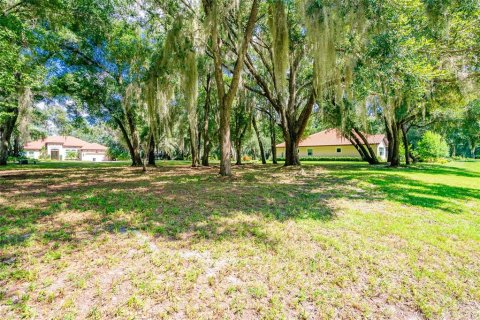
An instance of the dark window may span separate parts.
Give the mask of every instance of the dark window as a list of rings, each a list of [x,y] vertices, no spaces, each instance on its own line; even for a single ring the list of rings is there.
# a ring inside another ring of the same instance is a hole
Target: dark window
[[[342,149],[341,148],[337,148],[336,151],[337,153],[341,153],[342,151]]]
[[[313,149],[307,149],[307,155],[309,156],[313,156]]]

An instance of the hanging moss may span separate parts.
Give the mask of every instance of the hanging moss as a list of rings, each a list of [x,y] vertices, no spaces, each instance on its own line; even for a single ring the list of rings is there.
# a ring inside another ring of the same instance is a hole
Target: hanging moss
[[[270,2],[268,23],[271,35],[272,35],[273,61],[273,65],[275,72],[275,83],[279,91],[285,91],[287,81],[286,80],[287,71],[289,67],[289,39],[287,15],[285,4],[284,0],[275,0]]]

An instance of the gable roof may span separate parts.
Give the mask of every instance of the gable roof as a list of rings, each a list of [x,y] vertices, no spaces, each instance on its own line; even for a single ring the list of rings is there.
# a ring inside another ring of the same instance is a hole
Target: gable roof
[[[39,150],[48,144],[60,144],[64,147],[74,147],[79,148],[82,150],[87,150],[106,151],[108,147],[95,143],[90,143],[82,140],[75,137],[69,136],[50,136],[44,139],[41,139],[30,142],[24,145],[24,150]]]
[[[350,141],[344,137],[338,129],[328,129],[311,135],[302,140],[299,144],[300,147],[330,146],[347,145],[351,145]],[[370,144],[380,144],[385,138],[384,134],[371,135],[365,134],[365,136]],[[277,145],[276,147],[285,147],[285,142],[284,142]]]

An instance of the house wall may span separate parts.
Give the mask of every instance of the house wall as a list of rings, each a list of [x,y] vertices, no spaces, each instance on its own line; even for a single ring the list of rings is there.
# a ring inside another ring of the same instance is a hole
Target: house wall
[[[40,151],[36,150],[38,151],[32,150],[29,150],[25,151],[25,153],[26,157],[30,158],[39,159],[40,157]]]
[[[99,152],[91,151],[84,151],[83,153],[82,151],[81,160],[84,161],[95,161],[97,162],[101,161],[105,161],[105,153],[103,152],[97,151]]]
[[[378,146],[377,144],[376,153],[377,157],[382,160],[385,161],[387,160],[387,154],[388,150],[385,143],[382,141]],[[382,148],[383,150],[383,151],[381,150]]]
[[[338,146],[327,146],[305,147],[299,147],[299,157],[304,158],[309,157],[308,153],[308,149],[311,149],[313,153],[310,157],[356,157],[361,158],[358,152],[353,145],[340,145]],[[277,155],[282,158],[286,157],[285,156],[285,147],[277,147]],[[379,145],[371,145],[378,157],[379,151]],[[337,148],[341,148],[341,152],[337,152]]]

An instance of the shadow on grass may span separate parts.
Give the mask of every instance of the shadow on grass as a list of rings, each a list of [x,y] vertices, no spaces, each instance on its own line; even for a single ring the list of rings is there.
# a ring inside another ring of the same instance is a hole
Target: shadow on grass
[[[0,186],[2,193],[7,195],[7,200],[0,204],[0,211],[4,213],[0,217],[0,247],[22,244],[38,231],[38,224],[43,224],[58,213],[67,212],[73,215],[89,211],[98,213],[98,218],[94,221],[89,221],[91,235],[104,231],[115,232],[131,229],[139,229],[174,239],[185,234],[191,234],[195,237],[217,239],[239,236],[253,236],[265,241],[258,227],[249,222],[239,221],[237,225],[227,228],[220,222],[223,218],[239,214],[260,216],[266,219],[283,221],[289,219],[314,219],[328,222],[334,214],[329,206],[317,195],[310,192],[316,185],[305,185],[301,180],[277,185],[258,183],[259,175],[267,176],[273,168],[242,168],[242,176],[224,179],[217,176],[215,168],[160,167],[145,175],[138,169],[126,168],[102,168],[75,170],[52,170],[8,173]],[[47,241],[71,241],[70,231],[78,228],[78,222],[67,223],[42,231]]]
[[[461,213],[460,209],[453,204],[452,200],[480,199],[480,190],[455,186],[421,182],[399,174],[403,170],[409,170],[414,174],[418,169],[434,175],[445,174],[476,177],[475,173],[456,168],[428,167],[413,169],[387,169],[382,166],[372,166],[357,164],[339,164],[335,163],[289,169],[278,166],[244,166],[236,168],[236,176],[232,178],[221,178],[216,174],[217,168],[159,167],[144,176],[139,169],[111,167],[75,168],[38,171],[10,171],[3,175],[0,190],[5,199],[0,205],[0,247],[21,245],[37,232],[39,227],[58,213],[65,212],[76,216],[89,211],[97,214],[95,219],[49,224],[47,230],[43,227],[40,237],[46,241],[72,241],[74,231],[81,227],[91,236],[104,232],[124,232],[131,229],[144,230],[158,236],[168,237],[173,240],[188,235],[192,238],[219,240],[237,237],[252,237],[262,242],[270,242],[255,220],[239,221],[226,227],[224,219],[241,214],[247,216],[258,216],[268,220],[312,219],[322,222],[327,222],[336,216],[329,200],[342,199],[375,201],[388,200],[408,205],[431,209],[440,209],[450,213]],[[359,181],[370,184],[373,188],[357,187]]]

